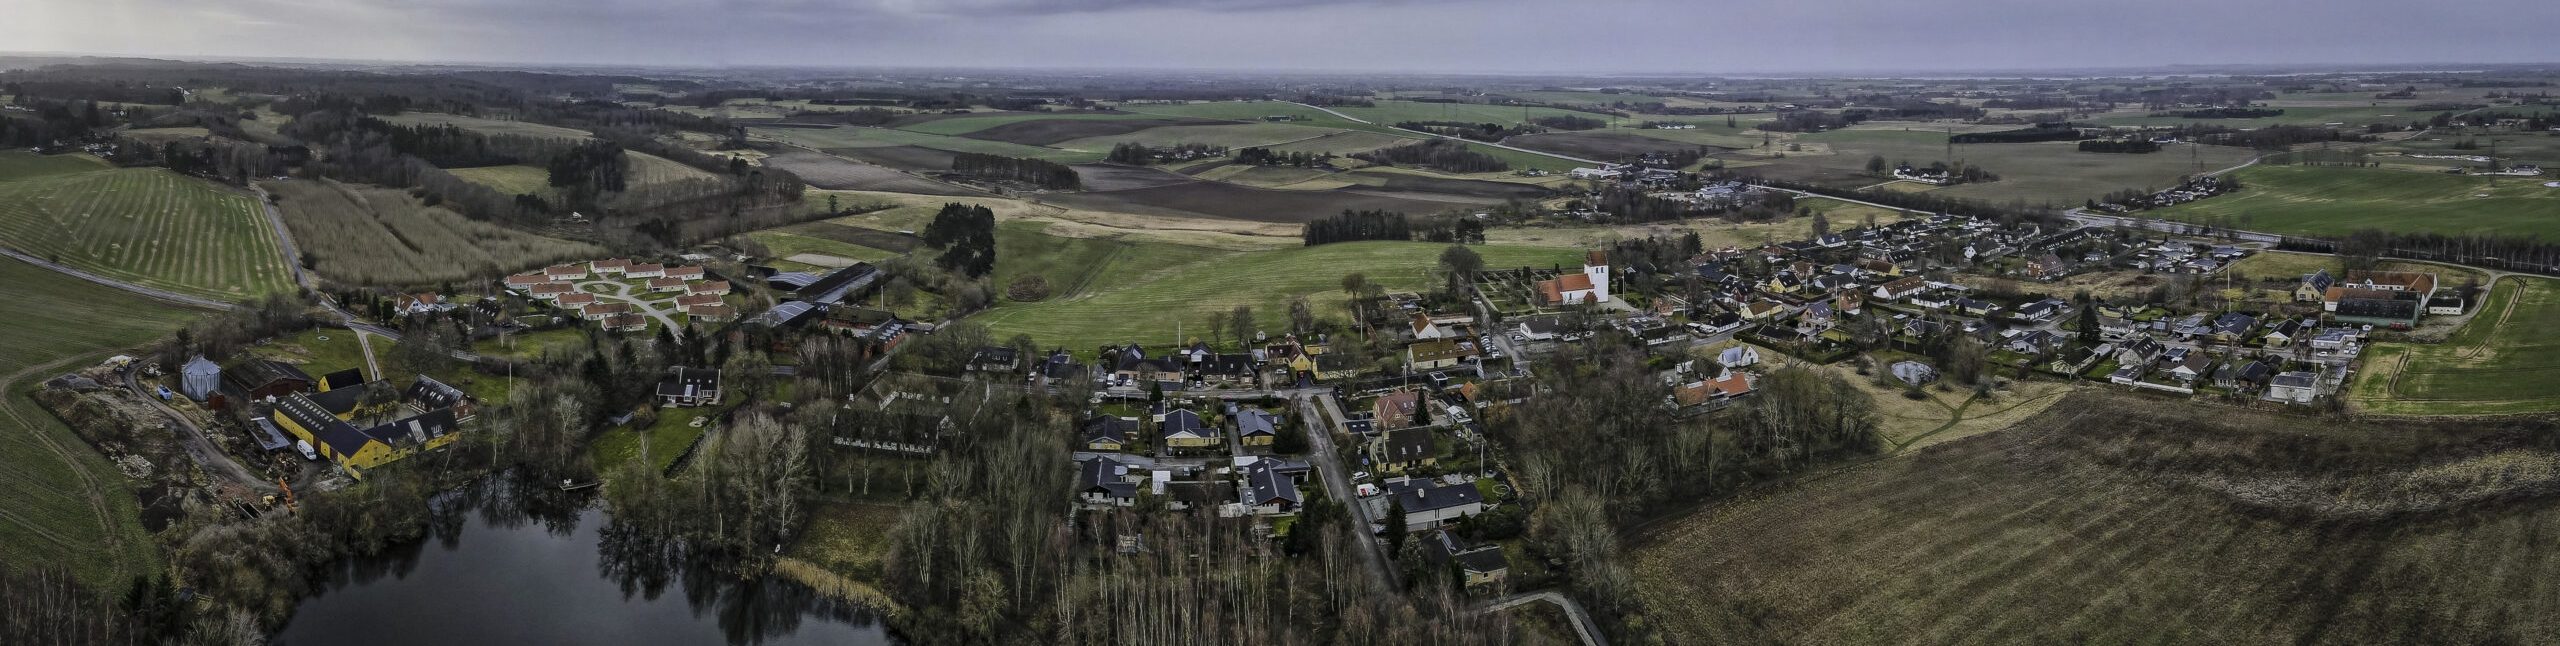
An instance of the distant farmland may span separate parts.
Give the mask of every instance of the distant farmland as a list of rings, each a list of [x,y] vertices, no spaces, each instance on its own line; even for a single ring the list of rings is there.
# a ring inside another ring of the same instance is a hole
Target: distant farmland
[[[18,161],[8,165],[36,177],[0,182],[0,242],[25,253],[119,280],[216,299],[241,300],[293,287],[273,229],[252,197],[155,167],[67,172],[69,162]]]
[[[2214,170],[2242,163],[2254,153],[2246,149],[2226,146],[2203,146],[2197,159],[2191,160],[2189,147],[2179,146],[2153,154],[2103,154],[2078,152],[2073,142],[1959,145],[1954,148],[1956,158],[2002,176],[2001,180],[1932,189],[1930,193],[2004,203],[2019,199],[2030,203],[2072,206],[2121,188],[2166,188],[2197,169]],[[1854,188],[1886,181],[1866,173],[1863,166],[1876,155],[1890,163],[1906,161],[1920,166],[1946,158],[1947,134],[1915,123],[1910,130],[1865,127],[1799,135],[1790,141],[1804,145],[1805,151],[1784,151],[1787,140],[1778,144],[1785,157],[1766,159],[1767,164],[1753,166],[1746,172],[1778,178]],[[1758,152],[1744,159],[1761,160]]]
[[[414,285],[488,278],[562,261],[603,256],[605,251],[595,245],[545,237],[465,217],[440,207],[427,207],[401,190],[314,180],[269,182],[264,186],[280,198],[279,206],[302,252],[317,273],[334,280],[367,285]]]
[[[2175,404],[2150,397],[2081,392],[2010,429],[1951,442],[1711,508],[1643,538],[1635,554],[1636,588],[1645,616],[1669,643],[1975,644],[2132,643],[2534,643],[2560,633],[2560,553],[2540,548],[2560,526],[2560,457],[2526,432],[2479,427],[2376,425]]]
[[[2258,165],[2235,172],[2245,188],[2238,192],[2151,212],[2162,219],[2224,222],[2236,228],[2313,236],[2335,236],[2366,228],[2403,232],[2560,237],[2560,189],[2549,188],[2530,178],[2491,178],[2372,168]]]

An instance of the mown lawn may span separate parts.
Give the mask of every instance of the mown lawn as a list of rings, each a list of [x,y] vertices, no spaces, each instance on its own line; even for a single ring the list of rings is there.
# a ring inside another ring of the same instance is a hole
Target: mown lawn
[[[692,426],[694,420],[706,418],[718,410],[710,407],[658,408],[656,420],[648,426],[639,428],[619,427],[607,430],[590,444],[590,452],[599,473],[610,473],[627,463],[641,458],[645,444],[651,468],[660,472],[669,467],[695,440],[706,432],[708,425]]]
[[[139,505],[120,472],[27,395],[39,382],[163,335],[202,314],[37,268],[14,260],[0,259],[0,299],[14,304],[0,326],[0,392],[0,501],[0,567],[22,572],[40,568],[60,568],[101,589],[124,585],[130,577],[155,573],[156,552],[141,525]]]
[[[2159,218],[2215,223],[2249,230],[2315,236],[2336,236],[2367,228],[2398,232],[2560,238],[2560,190],[2527,178],[2492,178],[2369,168],[2259,165],[2235,172],[2244,184],[2238,192],[2151,212]]]
[[[24,159],[14,154],[4,171],[26,178],[0,182],[0,243],[30,255],[114,279],[209,298],[238,301],[294,288],[274,231],[257,204],[249,195],[156,168],[107,169],[72,172],[78,162]]]
[[[1133,342],[1158,345],[1209,336],[1209,317],[1241,305],[1252,306],[1259,329],[1274,333],[1286,327],[1289,299],[1305,295],[1319,318],[1341,319],[1345,310],[1340,285],[1344,275],[1357,272],[1390,290],[1425,290],[1444,244],[1369,241],[1267,251],[1216,254],[1178,265],[1141,264],[1106,268],[1103,280],[1079,297],[1024,304],[1006,304],[977,317],[1001,338],[1026,333],[1042,346],[1059,346],[1086,355],[1102,345]],[[1547,266],[1579,262],[1585,251],[1579,248],[1506,246],[1473,246],[1490,267]],[[1147,243],[1131,251],[1142,255],[1163,251]]]

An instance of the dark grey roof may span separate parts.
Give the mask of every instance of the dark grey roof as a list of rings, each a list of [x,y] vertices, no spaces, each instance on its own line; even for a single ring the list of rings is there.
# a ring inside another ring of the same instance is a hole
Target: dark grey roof
[[[1388,432],[1384,440],[1386,456],[1381,456],[1383,460],[1399,462],[1417,460],[1436,456],[1436,445],[1434,435],[1429,427],[1409,427]]]
[[[223,379],[245,391],[262,387],[284,380],[297,381],[306,387],[317,382],[297,366],[272,360],[259,359],[246,362],[222,372]]]
[[[1262,435],[1275,435],[1281,417],[1258,409],[1243,409],[1237,413],[1236,418],[1240,436]]]
[[[794,292],[793,296],[797,300],[822,304],[835,304],[860,293],[878,279],[880,273],[877,268],[867,263],[857,263],[851,266],[838,269]]]
[[[2285,387],[2312,388],[2316,382],[2316,377],[2312,372],[2297,371],[2278,374],[2272,380],[2272,385]]]
[[[1161,437],[1169,438],[1179,434],[1211,435],[1204,421],[1195,413],[1187,409],[1175,409],[1166,413],[1161,426]]]
[[[1125,481],[1125,465],[1105,456],[1079,461],[1078,493],[1104,493],[1115,498],[1134,498],[1136,494],[1136,484]]]
[[[671,369],[669,377],[659,383],[657,390],[658,396],[669,396],[690,397],[701,391],[716,391],[719,387],[720,371],[716,370],[679,366]]]
[[[796,323],[815,311],[815,307],[812,303],[800,301],[792,301],[779,304],[757,316],[752,322],[765,327],[779,327]]]
[[[1387,483],[1388,494],[1408,512],[1429,511],[1452,508],[1482,502],[1481,494],[1472,484],[1452,485],[1442,485],[1433,480],[1406,480],[1408,481]]]
[[[1281,461],[1266,459],[1250,465],[1247,469],[1244,488],[1241,492],[1244,502],[1252,507],[1284,501],[1291,504],[1303,502],[1295,480],[1292,476],[1276,468]]]
[[[458,422],[453,411],[445,407],[363,430],[362,435],[394,446],[422,444],[426,441],[458,430]]]
[[[416,380],[404,395],[404,399],[424,410],[448,408],[462,404],[466,397],[462,391],[425,375],[417,375]]]
[[[361,384],[366,382],[360,369],[354,368],[349,368],[343,370],[332,372],[322,376],[318,383],[333,391]]]
[[[1088,443],[1099,440],[1108,440],[1116,442],[1126,442],[1130,433],[1138,427],[1135,420],[1105,415],[1097,415],[1083,420],[1079,424],[1084,440]]]
[[[311,400],[333,415],[342,415],[354,410],[361,402],[370,383],[340,387],[310,395]]]
[[[971,364],[986,365],[1003,365],[1008,366],[1015,365],[1018,360],[1019,351],[1014,348],[1006,346],[986,346],[978,349],[971,359]]]

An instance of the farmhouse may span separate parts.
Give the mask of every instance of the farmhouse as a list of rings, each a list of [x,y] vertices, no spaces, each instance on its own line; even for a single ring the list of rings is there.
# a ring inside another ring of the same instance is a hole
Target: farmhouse
[[[369,428],[359,429],[311,398],[295,392],[280,400],[269,416],[272,423],[312,446],[319,454],[335,463],[351,476],[361,478],[363,472],[414,454],[419,451],[443,447],[458,437],[458,421],[452,409],[438,409]]]

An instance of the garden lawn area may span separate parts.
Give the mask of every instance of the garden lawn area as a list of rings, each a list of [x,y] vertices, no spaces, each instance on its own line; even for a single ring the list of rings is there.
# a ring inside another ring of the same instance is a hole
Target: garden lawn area
[[[141,523],[141,511],[122,473],[27,395],[43,379],[89,365],[107,355],[164,335],[202,314],[11,260],[0,258],[0,298],[14,305],[0,322],[0,400],[0,500],[0,567],[21,573],[44,567],[65,570],[94,588],[109,589],[157,571],[156,552]]]
[[[383,378],[367,370],[363,347],[352,330],[322,327],[307,330],[252,348],[250,352],[259,357],[294,364],[315,379],[330,373],[352,368],[359,369],[369,378]],[[369,340],[378,363],[389,363],[394,341],[381,337],[374,337]]]
[[[2347,393],[2358,410],[2381,413],[2424,415],[2500,414],[2560,411],[2560,337],[2548,333],[2549,326],[2560,319],[2560,281],[2510,276],[2500,280],[2472,319],[2441,344],[2376,343],[2365,351],[2362,371]]]
[[[1209,317],[1243,305],[1253,307],[1260,330],[1274,333],[1286,327],[1289,299],[1305,295],[1319,318],[1343,318],[1345,310],[1339,287],[1345,274],[1360,273],[1391,291],[1426,290],[1444,244],[1410,242],[1366,241],[1268,251],[1213,254],[1199,260],[1146,271],[1123,271],[1075,298],[1001,306],[976,317],[1000,338],[1026,333],[1042,346],[1058,346],[1085,355],[1106,344],[1139,343],[1158,345],[1209,336]],[[1580,247],[1472,246],[1490,269],[1575,263],[1586,253]]]
[[[2162,219],[2205,222],[2270,233],[2333,237],[2368,228],[2397,232],[2560,238],[2560,188],[2549,188],[2528,177],[2492,178],[2370,168],[2257,165],[2234,172],[2244,185],[2238,192],[2149,212]]]
[[[673,464],[686,448],[707,430],[708,423],[699,427],[690,425],[694,420],[708,417],[719,410],[711,407],[658,408],[656,420],[645,428],[618,427],[606,431],[592,442],[590,451],[599,473],[611,473],[618,467],[640,458],[645,440],[651,468],[661,472]]]
[[[239,301],[294,288],[273,228],[249,195],[154,167],[74,171],[85,162],[57,158],[29,159],[19,152],[1,156],[0,171],[11,174],[0,178],[0,243],[25,253],[112,279],[211,299]]]
[[[536,357],[555,348],[569,348],[584,345],[587,339],[586,331],[577,323],[568,326],[507,335],[504,342],[496,338],[482,340],[475,343],[470,351],[476,354],[495,357],[522,358]]]

